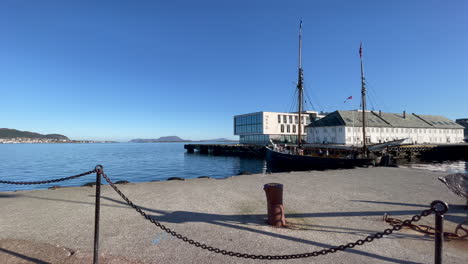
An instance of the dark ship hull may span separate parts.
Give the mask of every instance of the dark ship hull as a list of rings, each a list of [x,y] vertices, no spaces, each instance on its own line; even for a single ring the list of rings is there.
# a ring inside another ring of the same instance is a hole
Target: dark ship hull
[[[308,170],[323,170],[328,169],[351,168],[363,166],[373,165],[375,160],[368,158],[358,158],[336,157],[322,157],[303,155],[298,155],[279,152],[274,150],[267,147],[266,150],[266,158],[269,166],[274,169],[279,170],[301,171]]]

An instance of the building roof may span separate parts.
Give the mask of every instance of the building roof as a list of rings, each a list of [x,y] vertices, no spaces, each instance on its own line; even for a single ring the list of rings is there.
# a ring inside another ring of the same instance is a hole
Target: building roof
[[[410,114],[407,112],[404,118],[403,113],[391,113],[368,111],[367,114],[367,127],[392,127],[415,128],[433,128],[456,129],[462,129],[462,126],[447,118],[442,116]],[[313,127],[334,126],[362,126],[362,111],[336,111],[329,114],[321,119],[313,121],[309,126]]]
[[[261,111],[259,112],[255,112],[243,114],[236,115],[233,117],[237,117],[246,116],[258,114],[265,113],[279,114],[284,115],[298,115],[298,112],[273,112],[265,111]],[[314,114],[318,116],[323,116],[323,114],[316,111],[303,111],[300,113],[304,115],[307,114]]]

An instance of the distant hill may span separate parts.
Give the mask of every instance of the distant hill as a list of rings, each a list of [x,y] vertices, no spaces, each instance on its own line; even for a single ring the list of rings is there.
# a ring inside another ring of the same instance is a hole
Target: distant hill
[[[224,138],[220,138],[216,139],[206,140],[201,140],[201,142],[238,142],[238,140],[232,140]]]
[[[63,135],[59,134],[47,134],[45,135],[33,132],[25,131],[20,131],[15,129],[1,128],[0,129],[0,138],[33,138],[50,139],[65,140],[69,141],[70,139],[67,137]]]
[[[191,140],[185,140],[177,136],[164,136],[166,137],[161,137],[157,139],[133,139],[128,142],[137,143],[147,143],[166,142],[191,142]]]
[[[199,140],[195,141],[183,139],[177,136],[164,136],[166,137],[161,137],[157,139],[133,139],[128,142],[135,143],[146,143],[175,142],[238,142],[238,140],[231,140],[224,138],[213,139],[207,140]]]

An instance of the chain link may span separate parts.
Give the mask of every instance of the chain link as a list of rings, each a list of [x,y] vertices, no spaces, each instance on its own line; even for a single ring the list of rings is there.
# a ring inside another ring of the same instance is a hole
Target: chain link
[[[50,180],[40,181],[17,181],[19,182],[13,181],[4,181],[0,180],[0,184],[7,184],[22,185],[26,185],[45,184],[59,182],[73,179],[94,173],[96,172],[96,170],[92,170],[84,173],[68,177]]]
[[[437,232],[435,228],[430,226],[425,225],[421,225],[409,224],[411,225],[407,225],[407,227],[414,230],[425,234],[432,235],[436,235]],[[388,217],[389,216],[385,215],[383,220],[393,226],[393,229],[397,231],[401,229],[401,225],[404,221],[400,220],[400,219]],[[447,232],[443,232],[443,237],[453,239],[462,238],[461,236],[455,233]],[[412,220],[417,220],[413,222],[419,221],[418,220],[422,217],[427,216],[431,212],[424,212],[420,215],[413,216]]]
[[[140,207],[136,205],[127,198],[114,184],[108,177],[106,174],[101,174],[110,185],[119,195],[124,200],[133,208],[145,218],[158,227],[169,234],[182,241],[200,248],[216,253],[240,258],[259,259],[277,260],[278,259],[292,259],[312,257],[334,253],[338,251],[343,251],[349,248],[362,245],[391,234],[395,231],[399,231],[405,226],[411,225],[413,222],[417,222],[423,217],[427,216],[434,212],[433,208],[422,211],[419,215],[412,216],[411,220],[406,220],[390,229],[386,229],[382,232],[378,232],[370,235],[364,239],[360,239],[355,242],[307,253],[284,255],[256,255],[229,251],[206,245],[188,238],[168,228],[159,222],[147,215]]]

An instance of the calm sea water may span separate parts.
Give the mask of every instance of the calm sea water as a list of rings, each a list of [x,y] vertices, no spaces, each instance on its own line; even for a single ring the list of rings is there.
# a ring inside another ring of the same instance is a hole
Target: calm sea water
[[[126,180],[132,182],[146,182],[156,180],[165,180],[170,177],[197,178],[201,176],[208,176],[214,178],[225,178],[247,171],[251,173],[263,173],[267,171],[266,162],[262,159],[239,157],[203,155],[197,153],[189,154],[183,149],[184,143],[118,143],[114,144],[0,144],[0,179],[15,181],[32,181],[54,179],[78,174],[87,171],[93,170],[96,165],[102,164],[105,171],[113,181]],[[447,161],[442,163],[415,163],[401,166],[434,171],[443,171],[449,173],[461,172],[468,173],[468,161]],[[45,189],[54,185],[65,186],[80,186],[86,183],[95,181],[95,175],[91,174],[80,178],[53,184],[33,185],[14,185],[0,184],[0,191],[7,191],[33,189]]]
[[[460,160],[461,161],[447,161],[441,162],[419,161],[401,165],[398,166],[400,167],[404,167],[418,169],[434,171],[440,172],[455,173],[468,173],[468,161],[464,161]]]
[[[263,173],[266,169],[265,160],[237,157],[202,155],[197,153],[188,154],[184,148],[184,143],[116,143],[114,144],[0,144],[0,179],[16,181],[33,181],[60,178],[69,176],[92,170],[97,164],[102,164],[106,173],[113,181],[124,180],[132,182],[145,182],[155,180],[165,180],[170,177],[180,177],[189,179],[204,176],[216,178],[223,178],[239,174],[240,172],[247,171],[251,173]],[[95,181],[95,173],[84,177],[53,184],[31,185],[14,185],[0,184],[0,191],[7,191],[31,189],[45,189],[54,185],[65,186],[80,186],[86,183]]]

